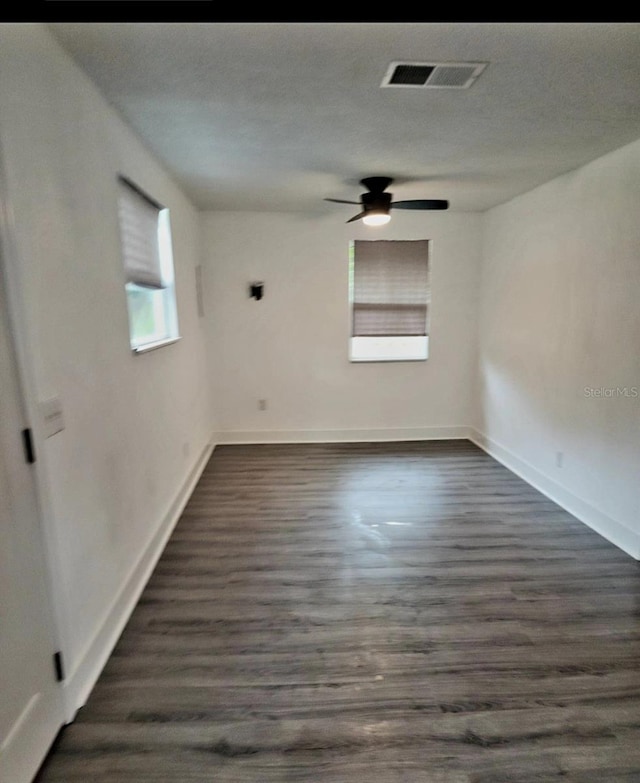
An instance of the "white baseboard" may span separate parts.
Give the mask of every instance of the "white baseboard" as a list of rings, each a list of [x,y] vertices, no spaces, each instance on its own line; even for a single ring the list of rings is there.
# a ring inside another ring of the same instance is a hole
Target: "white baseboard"
[[[97,630],[73,670],[67,673],[64,685],[66,721],[71,723],[77,711],[86,701],[128,621],[165,547],[167,542],[203,471],[215,446],[209,443],[205,448],[190,471],[154,534],[137,561],[99,625]]]
[[[640,561],[640,534],[631,530],[624,524],[612,518],[588,502],[580,498],[526,461],[517,456],[511,451],[477,430],[471,428],[469,439],[483,450],[525,481],[610,542],[621,549],[635,559]]]
[[[215,432],[216,442],[221,445],[292,443],[315,443],[406,441],[449,439],[469,439],[470,427],[453,425],[447,426],[408,428],[348,429],[302,430],[262,430],[252,431],[236,430]]]

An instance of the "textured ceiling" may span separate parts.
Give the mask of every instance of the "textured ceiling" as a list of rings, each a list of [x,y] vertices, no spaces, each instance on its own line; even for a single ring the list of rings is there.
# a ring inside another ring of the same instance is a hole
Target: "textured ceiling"
[[[392,175],[395,198],[447,198],[455,211],[484,210],[640,137],[640,23],[233,23],[52,23],[51,31],[202,209],[306,210],[349,214],[349,207],[322,202],[323,197],[356,199],[362,190],[357,181],[366,175]],[[397,60],[434,61],[487,61],[489,66],[469,90],[432,90],[379,88],[390,62]]]

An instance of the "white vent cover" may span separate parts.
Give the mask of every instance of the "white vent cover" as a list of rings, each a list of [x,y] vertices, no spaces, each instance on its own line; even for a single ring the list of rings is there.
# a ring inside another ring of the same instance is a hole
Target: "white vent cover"
[[[380,87],[401,87],[447,89],[466,89],[470,87],[489,63],[483,62],[467,62],[463,63],[445,62],[418,62],[397,61],[390,63]]]

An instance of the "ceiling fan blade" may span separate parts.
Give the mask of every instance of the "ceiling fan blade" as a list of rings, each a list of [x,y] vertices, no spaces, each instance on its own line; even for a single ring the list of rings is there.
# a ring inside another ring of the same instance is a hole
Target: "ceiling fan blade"
[[[347,204],[358,205],[361,203],[357,201],[349,201],[338,199],[328,198],[323,199],[326,201],[337,203]]]
[[[408,200],[393,202],[391,203],[391,207],[399,209],[418,210],[443,210],[449,208],[449,203],[447,200],[427,199],[421,200]]]
[[[360,219],[365,216],[366,212],[362,212],[354,216],[347,221],[346,222],[348,223],[353,222]]]

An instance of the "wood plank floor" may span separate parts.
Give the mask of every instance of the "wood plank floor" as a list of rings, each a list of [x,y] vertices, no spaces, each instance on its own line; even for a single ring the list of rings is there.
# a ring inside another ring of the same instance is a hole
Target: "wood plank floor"
[[[41,771],[37,783],[426,783],[512,783],[558,781],[597,783],[640,781],[640,568],[636,563],[467,441],[407,443],[220,446],[215,451],[119,643],[89,701],[63,735]]]

